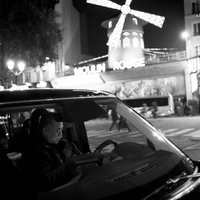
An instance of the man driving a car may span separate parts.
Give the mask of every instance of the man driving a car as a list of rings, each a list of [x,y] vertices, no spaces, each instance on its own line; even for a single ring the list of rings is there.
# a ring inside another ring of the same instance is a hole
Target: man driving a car
[[[50,190],[57,187],[62,185],[70,181],[73,177],[73,166],[67,161],[71,156],[82,154],[78,149],[74,143],[69,144],[66,140],[63,139],[63,134],[64,126],[62,121],[56,113],[48,112],[41,117],[40,122],[39,128],[40,130],[31,147],[25,158],[25,170],[27,177],[28,181],[34,189],[38,192]]]

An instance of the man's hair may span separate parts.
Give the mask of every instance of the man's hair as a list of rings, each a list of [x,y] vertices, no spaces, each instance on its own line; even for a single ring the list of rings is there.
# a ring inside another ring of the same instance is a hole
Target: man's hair
[[[57,121],[55,118],[56,113],[48,112],[46,113],[41,116],[40,123],[40,130],[42,130],[45,126],[50,125],[53,121]]]
[[[39,131],[40,126],[40,122],[41,116],[49,112],[44,108],[39,108],[37,109],[36,109],[32,112],[30,120],[30,134],[34,135],[38,133]]]

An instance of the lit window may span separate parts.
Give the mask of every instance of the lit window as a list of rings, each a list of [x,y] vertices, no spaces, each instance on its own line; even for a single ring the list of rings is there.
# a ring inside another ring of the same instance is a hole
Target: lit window
[[[130,39],[127,37],[126,36],[123,40],[123,48],[130,48],[131,46]]]
[[[137,32],[133,32],[132,35],[134,36],[138,36],[138,33]]]
[[[140,47],[144,49],[144,42],[142,38],[140,40]]]
[[[108,28],[111,28],[112,26],[112,21],[109,21],[108,24]]]
[[[132,41],[133,45],[133,47],[139,47],[139,41],[137,37],[134,37]]]
[[[138,25],[138,20],[136,18],[132,18],[133,23],[136,25]]]

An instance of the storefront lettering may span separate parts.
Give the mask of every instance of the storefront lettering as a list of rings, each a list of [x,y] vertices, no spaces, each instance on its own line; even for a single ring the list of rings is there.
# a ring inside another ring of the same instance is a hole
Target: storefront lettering
[[[144,58],[140,58],[138,59],[134,59],[130,62],[125,61],[121,60],[123,61],[117,61],[113,62],[113,70],[119,70],[128,69],[140,67],[144,67],[145,65],[145,60]]]
[[[105,63],[100,63],[102,64],[92,65],[79,67],[75,67],[74,70],[74,75],[79,75],[92,74],[96,73],[105,72],[106,70],[106,68]]]
[[[200,59],[198,56],[197,58],[193,58],[189,60],[188,61],[188,67],[189,73],[194,73],[198,71],[200,71]]]

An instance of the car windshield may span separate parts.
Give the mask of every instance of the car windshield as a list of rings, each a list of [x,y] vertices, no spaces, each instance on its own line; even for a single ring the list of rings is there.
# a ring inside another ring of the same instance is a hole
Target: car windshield
[[[85,124],[89,140],[90,146],[92,151],[100,144],[104,141],[110,139],[115,140],[119,142],[132,142],[143,145],[150,148],[154,151],[164,150],[172,153],[177,155],[181,159],[187,159],[183,153],[165,137],[164,137],[163,133],[144,118],[139,115],[131,108],[124,105],[120,100],[112,99],[106,99],[104,100],[94,100],[95,103],[100,106],[105,113],[98,116],[85,122]],[[107,146],[108,153],[111,150],[112,146]],[[115,119],[113,119],[113,112],[115,112]],[[117,123],[112,123],[115,121]],[[103,150],[106,151],[106,149]]]
[[[119,143],[124,143],[124,142],[136,144],[145,148],[148,154],[152,154],[158,151],[163,150],[171,153],[177,156],[177,159],[189,159],[186,155],[165,137],[162,132],[151,124],[151,123],[141,116],[130,107],[126,106],[122,101],[116,98],[96,98],[90,99],[74,99],[66,100],[61,103],[56,104],[56,107],[44,107],[50,111],[54,111],[61,112],[65,119],[64,120],[70,123],[77,123],[79,122],[84,123],[91,153],[102,143],[107,140],[113,140]],[[28,109],[21,107],[22,110],[17,112],[11,112],[11,109],[6,114],[4,109],[1,118],[1,142],[7,150],[11,144],[13,150],[22,151],[23,146],[22,135],[23,124],[26,119],[29,119],[32,112],[35,108],[29,106]],[[102,151],[109,154],[114,148],[114,144],[109,144]]]

